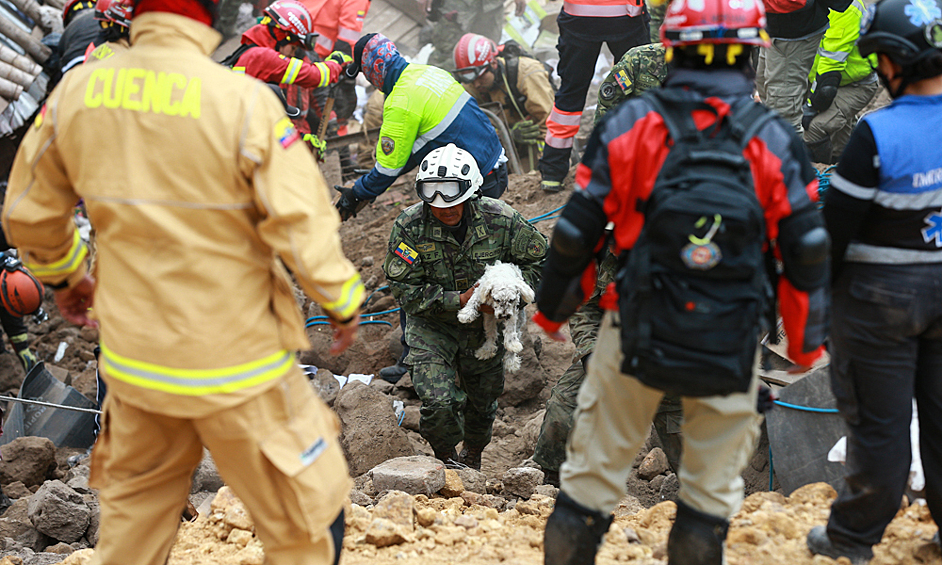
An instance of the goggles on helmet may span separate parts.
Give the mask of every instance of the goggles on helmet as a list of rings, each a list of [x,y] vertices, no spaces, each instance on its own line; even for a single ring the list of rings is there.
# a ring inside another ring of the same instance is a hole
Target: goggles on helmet
[[[432,203],[438,195],[446,203],[451,203],[463,196],[470,188],[471,184],[470,180],[456,179],[447,179],[435,178],[433,179],[417,181],[417,192],[420,199],[427,203]]]
[[[488,65],[481,66],[467,67],[453,71],[453,75],[458,82],[465,84],[474,82],[478,78],[488,69]]]

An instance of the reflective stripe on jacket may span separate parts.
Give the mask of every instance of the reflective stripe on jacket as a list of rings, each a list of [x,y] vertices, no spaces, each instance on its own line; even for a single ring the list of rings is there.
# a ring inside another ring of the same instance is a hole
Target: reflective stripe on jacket
[[[814,82],[817,75],[833,71],[841,71],[841,86],[859,81],[871,75],[877,63],[876,54],[872,54],[869,58],[863,58],[855,44],[859,36],[861,17],[865,8],[859,0],[854,0],[850,6],[843,12],[830,11],[829,16],[830,26],[822,38],[810,74],[810,81]]]

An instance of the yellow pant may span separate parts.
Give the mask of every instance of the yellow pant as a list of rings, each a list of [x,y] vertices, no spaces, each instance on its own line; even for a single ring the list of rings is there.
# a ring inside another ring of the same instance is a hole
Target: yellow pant
[[[562,490],[583,506],[606,513],[610,512],[624,495],[626,482],[634,459],[648,435],[653,417],[664,395],[662,391],[645,386],[635,378],[621,373],[622,354],[618,327],[613,326],[613,313],[605,314],[598,336],[597,346],[589,363],[587,377],[579,393],[574,426],[567,449],[567,458],[560,470]],[[727,518],[738,510],[743,498],[743,482],[740,475],[753,452],[759,429],[756,408],[758,380],[754,378],[749,392],[724,396],[683,398],[683,453],[678,477],[681,485],[679,498],[692,508],[711,515]]]
[[[191,476],[201,457],[204,444],[211,452],[221,476],[245,504],[255,523],[257,535],[264,545],[267,563],[274,565],[308,565],[333,563],[336,550],[327,529],[339,513],[351,485],[338,437],[339,425],[334,415],[314,394],[305,376],[294,367],[281,383],[247,402],[201,419],[177,419],[142,410],[111,394],[105,400],[102,431],[93,451],[90,484],[100,490],[101,530],[92,565],[165,565],[191,485]]]

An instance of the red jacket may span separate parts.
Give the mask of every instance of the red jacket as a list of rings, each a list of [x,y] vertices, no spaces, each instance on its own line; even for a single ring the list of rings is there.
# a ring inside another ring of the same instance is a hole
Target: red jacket
[[[241,41],[242,45],[254,45],[259,47],[246,50],[234,65],[233,70],[255,77],[265,82],[286,86],[292,84],[307,88],[316,88],[337,82],[342,68],[338,64],[331,62],[308,63],[301,59],[281,55],[275,49],[275,39],[271,37],[265,25],[258,24],[252,27],[243,34]]]
[[[667,143],[668,131],[662,118],[643,97],[626,102],[597,129],[582,161],[578,166],[575,180],[579,188],[600,210],[597,220],[603,225],[609,221],[614,222],[614,242],[616,254],[632,248],[640,234],[645,217],[638,209],[638,203],[647,200],[670,149]],[[817,200],[817,178],[808,162],[792,129],[780,120],[776,119],[766,123],[745,147],[744,156],[751,164],[756,195],[765,213],[767,239],[771,242],[779,235],[779,222],[793,214],[813,210]],[[822,353],[826,311],[825,288],[810,293],[797,290],[784,275],[777,284],[779,307],[789,339],[789,357],[798,364],[811,365]],[[751,95],[751,85],[739,71],[700,71],[678,70],[669,80],[666,86],[683,87],[698,93],[723,116],[730,111],[730,103],[737,98]],[[555,331],[572,312],[553,311],[554,305],[542,303],[536,321],[549,332]],[[693,116],[698,128],[703,129],[713,124],[716,118],[711,112],[695,112]],[[590,262],[581,287],[587,287],[593,281],[594,265]],[[552,283],[553,272],[544,272],[544,285]],[[616,302],[609,297],[602,302],[610,305]]]
[[[321,57],[325,57],[336,48],[335,44],[338,40],[348,43],[352,49],[361,35],[364,19],[370,7],[370,0],[303,0],[302,3],[315,13],[312,8],[316,6],[319,11],[314,19],[314,31],[319,34],[314,48]]]

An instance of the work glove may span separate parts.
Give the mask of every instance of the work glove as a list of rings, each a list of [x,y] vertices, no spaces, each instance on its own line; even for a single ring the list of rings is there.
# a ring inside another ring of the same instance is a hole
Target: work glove
[[[512,137],[516,143],[522,144],[535,145],[539,143],[544,138],[539,125],[530,120],[524,120],[514,124],[511,128]]]
[[[809,101],[802,105],[802,117],[801,121],[803,130],[807,131],[809,128],[814,118],[818,114],[817,110],[816,112]]]
[[[342,195],[336,205],[342,221],[345,221],[351,217],[356,217],[357,212],[362,208],[363,201],[358,199],[352,187],[346,187],[335,185],[334,188]]]
[[[333,62],[341,66],[341,68],[344,68],[353,62],[352,57],[340,51],[334,51],[326,57],[325,61],[329,62]]]
[[[822,112],[828,109],[836,96],[839,85],[840,85],[841,75],[840,71],[830,71],[825,73],[816,75],[813,90],[809,98],[812,108],[817,112]]]
[[[319,162],[323,162],[325,160],[326,144],[323,140],[318,139],[315,135],[308,133],[302,137],[303,141],[309,143],[313,149],[316,157]]]

